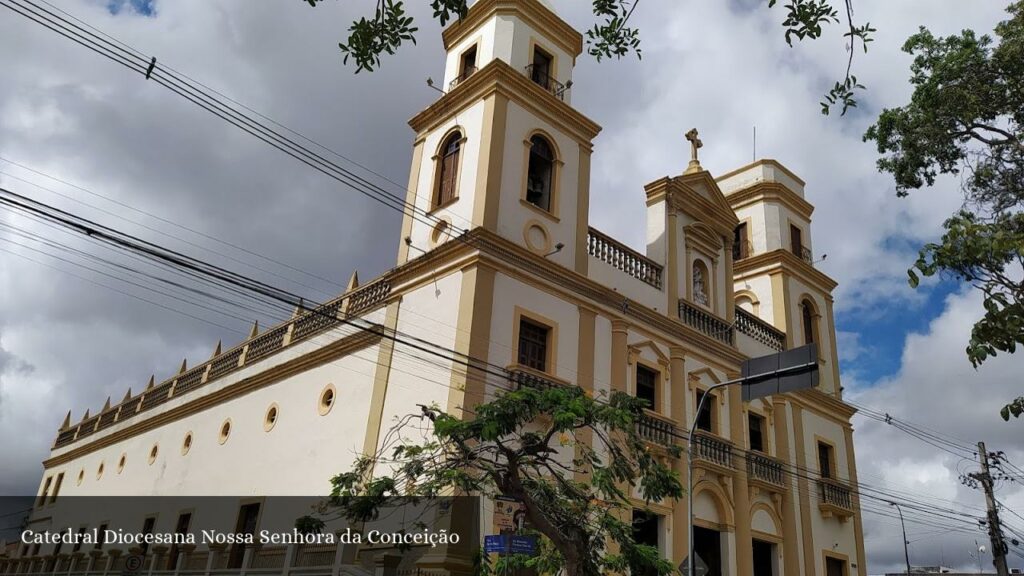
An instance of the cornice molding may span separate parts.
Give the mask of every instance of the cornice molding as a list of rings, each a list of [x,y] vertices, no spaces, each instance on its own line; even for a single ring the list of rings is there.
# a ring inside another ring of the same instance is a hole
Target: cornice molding
[[[454,21],[441,33],[445,50],[449,50],[476,31],[487,20],[497,15],[508,15],[520,18],[532,28],[560,47],[574,59],[582,53],[583,39],[580,33],[537,0],[479,0],[469,8],[465,18]]]
[[[755,166],[762,165],[770,165],[786,174],[800,185],[805,186],[806,182],[775,159],[766,158],[757,160],[716,177],[716,181],[721,181],[729,178],[747,170]]]
[[[493,60],[408,121],[410,126],[417,134],[417,140],[425,138],[426,134],[461,111],[495,94],[500,94],[548,122],[575,140],[588,151],[592,149],[592,141],[601,130],[600,126],[569,105],[529,79],[526,75],[516,70],[502,60]]]
[[[708,172],[703,171],[698,173],[673,177],[664,177],[644,185],[648,205],[663,198],[674,211],[687,214],[704,223],[726,238],[731,239],[735,228],[739,222],[733,210]],[[703,182],[711,190],[712,199],[706,198],[694,189],[689,183]]]
[[[781,267],[782,272],[790,274],[811,286],[821,290],[828,295],[838,286],[837,282],[788,250],[782,249],[775,250],[756,255],[734,262],[733,275],[735,280],[748,275],[761,274]]]
[[[798,403],[808,410],[828,418],[837,416],[841,418],[840,423],[845,426],[850,426],[850,420],[858,410],[840,399],[817,388],[813,388],[792,393],[790,397],[794,403]]]
[[[777,202],[787,207],[797,214],[809,220],[814,210],[814,206],[782,184],[774,182],[759,182],[750,186],[731,193],[725,197],[730,206],[734,210],[738,210],[744,207],[761,202]]]

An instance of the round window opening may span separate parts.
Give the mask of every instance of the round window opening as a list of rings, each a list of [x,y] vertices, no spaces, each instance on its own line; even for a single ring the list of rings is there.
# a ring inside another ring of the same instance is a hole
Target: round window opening
[[[101,462],[98,467],[96,475],[97,480],[99,480],[102,476],[104,472],[105,468],[105,466],[103,462]]]
[[[450,229],[450,224],[445,220],[440,220],[433,228],[431,235],[431,240],[434,245],[441,244],[449,239]]]
[[[272,404],[268,409],[265,415],[264,427],[265,431],[270,432],[268,431],[272,430],[276,423],[279,415],[279,410],[277,404]]]
[[[336,399],[336,393],[333,384],[329,384],[323,391],[321,394],[319,404],[319,413],[322,415],[326,415],[331,411]]]
[[[155,444],[151,449],[149,453],[148,463],[151,465],[156,461],[159,452],[158,445]]]
[[[224,444],[228,439],[230,435],[231,431],[231,420],[225,420],[220,429],[219,438],[219,443]]]
[[[189,452],[193,442],[193,434],[189,431],[185,436],[183,442],[181,451],[183,456]]]
[[[126,455],[122,454],[119,460],[117,469],[118,475],[122,472],[125,467],[126,463]]]
[[[84,469],[81,469],[77,479],[77,484],[80,485],[84,481],[85,475]]]

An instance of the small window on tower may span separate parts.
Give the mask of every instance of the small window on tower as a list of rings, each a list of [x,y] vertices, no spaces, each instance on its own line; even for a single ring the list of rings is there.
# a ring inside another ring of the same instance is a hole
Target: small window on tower
[[[464,80],[473,74],[477,69],[477,49],[475,45],[473,47],[464,52],[461,58],[459,79],[460,81]]]
[[[526,201],[546,211],[551,211],[552,197],[552,186],[554,179],[554,172],[555,158],[551,144],[544,138],[538,135],[531,138],[528,164],[526,194]]]
[[[802,234],[801,229],[794,225],[790,225],[791,245],[791,252],[802,259],[804,250],[802,240]]]
[[[524,318],[520,318],[518,349],[518,364],[543,372],[548,369],[548,351],[550,328]]]
[[[454,131],[445,141],[441,149],[441,155],[438,161],[438,179],[437,188],[434,199],[434,208],[446,205],[457,198],[457,179],[462,140],[462,134]]]
[[[739,260],[749,257],[751,254],[750,244],[748,238],[748,228],[746,223],[742,223],[736,227],[734,234],[733,253],[733,260]]]
[[[831,479],[836,478],[835,469],[834,450],[832,446],[824,442],[818,441],[818,452],[819,474],[822,478]]]
[[[552,82],[551,73],[553,57],[536,46],[534,50],[533,61],[531,67],[531,79],[536,83],[546,89],[551,89]]]
[[[752,451],[765,452],[764,435],[765,421],[764,417],[751,412],[748,417],[749,437],[750,448]]]
[[[804,344],[810,344],[816,342],[816,330],[815,313],[811,303],[807,300],[803,300],[800,305],[802,327],[804,335]]]
[[[657,410],[657,393],[658,373],[654,370],[642,365],[638,364],[636,372],[636,398],[646,401],[646,408],[653,410]]]

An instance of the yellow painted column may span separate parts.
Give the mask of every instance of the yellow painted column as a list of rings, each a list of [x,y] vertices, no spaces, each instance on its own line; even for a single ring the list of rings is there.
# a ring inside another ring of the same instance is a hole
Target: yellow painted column
[[[478,169],[472,219],[474,225],[497,231],[498,208],[505,153],[504,147],[508,112],[508,97],[498,93],[485,100],[484,121],[481,136],[482,143]]]
[[[579,340],[576,384],[592,395],[594,388],[596,311],[585,307],[579,306]],[[585,427],[576,434],[577,444],[592,445],[593,439],[593,431]],[[581,470],[574,473],[576,481],[589,481],[589,475],[586,470]],[[580,456],[578,449],[576,456]]]
[[[857,559],[857,569],[859,576],[866,576],[866,559],[864,547],[864,539],[859,494],[859,490],[852,490],[852,501],[855,511],[853,519],[856,543]],[[850,486],[858,487],[858,480],[854,453],[853,434],[853,429],[848,424],[845,428],[845,442]]]
[[[685,349],[673,346],[670,350],[670,416],[679,431],[687,429],[686,405],[687,387],[685,365]],[[687,555],[688,538],[689,531],[687,501],[685,496],[673,505],[672,520],[672,545],[674,565],[679,565]],[[675,460],[674,466],[685,486],[687,472],[687,457],[686,453],[681,457]]]
[[[799,557],[797,542],[798,534],[796,515],[796,495],[794,491],[793,478],[787,474],[786,481],[787,487],[782,497],[783,567],[783,576],[800,576]],[[793,465],[792,455],[789,444],[787,409],[787,404],[784,398],[772,398],[773,408],[773,421],[775,437],[776,457],[789,466]]]
[[[418,183],[422,161],[424,146],[424,140],[418,139],[414,145],[412,162],[410,170],[408,185],[406,196],[406,204],[409,206],[415,206],[417,195]],[[405,263],[409,258],[409,245],[405,242],[405,238],[409,237],[411,233],[414,219],[413,214],[404,213],[399,246],[397,264],[400,265]]]
[[[735,465],[736,470],[733,482],[733,494],[735,529],[737,573],[741,575],[748,575],[753,573],[753,559],[749,495],[746,461],[740,458]],[[741,447],[744,436],[745,421],[743,417],[742,402],[742,389],[738,386],[728,386],[730,417],[730,439],[737,447]]]
[[[388,339],[382,339],[379,345],[377,363],[375,370],[371,395],[370,407],[364,439],[363,456],[373,456],[377,451],[380,438],[385,433],[382,429],[384,418],[384,409],[394,351],[394,340]],[[384,329],[389,332],[397,329],[401,299],[388,303],[385,313]]]
[[[611,390],[624,392],[626,391],[628,356],[628,335],[629,323],[623,320],[616,319],[612,321],[611,377],[610,384]]]
[[[612,391],[626,392],[628,357],[628,333],[629,323],[620,319],[613,319],[612,323],[611,368],[610,387]],[[616,555],[619,551],[619,545],[610,539],[607,543],[608,553]],[[624,510],[620,520],[626,521],[628,512]],[[629,490],[629,486],[624,484],[619,487],[624,490]]]
[[[579,145],[578,184],[576,226],[575,271],[584,276],[588,275],[589,259],[587,247],[589,228],[589,190],[592,147]]]
[[[486,363],[488,356],[488,346],[490,339],[491,321],[496,273],[493,269],[481,264],[465,270],[462,274],[462,279],[457,322],[458,330],[455,337],[455,350],[461,355],[465,355]],[[462,418],[464,407],[470,410],[485,400],[486,376],[485,371],[477,367],[456,366],[452,371],[447,410],[451,414]]]
[[[666,196],[665,204],[668,215],[666,220],[667,224],[665,259],[666,259],[664,271],[667,276],[664,280],[667,294],[667,305],[666,314],[671,317],[677,317],[680,296],[679,285],[679,272],[678,225],[678,216],[672,203],[672,197],[670,193]]]
[[[725,271],[724,275],[725,279],[725,293],[726,297],[725,308],[725,317],[728,322],[733,323],[735,315],[735,306],[733,270],[733,240],[730,236],[727,240],[725,251]]]
[[[817,574],[811,517],[810,486],[807,478],[802,475],[798,479],[798,489],[801,524],[801,534],[805,572],[808,576]],[[807,453],[805,444],[802,413],[802,408],[796,404],[791,404],[795,442],[794,449],[798,470],[807,470],[806,457]]]

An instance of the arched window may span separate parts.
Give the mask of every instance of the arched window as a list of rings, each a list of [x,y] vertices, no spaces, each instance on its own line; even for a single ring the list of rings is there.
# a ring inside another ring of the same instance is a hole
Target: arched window
[[[703,261],[697,260],[693,262],[692,271],[692,293],[694,302],[706,306],[710,306],[710,291],[709,284],[710,280],[707,267]]]
[[[543,136],[536,135],[531,138],[528,164],[526,198],[528,202],[546,211],[551,211],[552,195],[552,188],[554,177],[555,158],[551,144]]]
[[[457,198],[457,178],[462,139],[461,133],[455,131],[445,141],[441,149],[441,156],[439,160],[439,174],[434,202],[435,207],[443,205]]]
[[[816,341],[816,330],[815,312],[812,303],[806,299],[801,302],[801,315],[805,344],[810,344]]]

